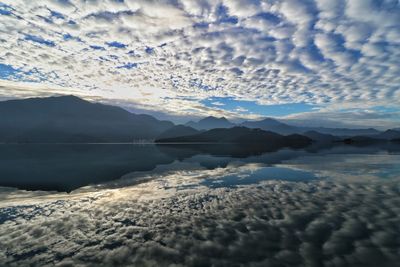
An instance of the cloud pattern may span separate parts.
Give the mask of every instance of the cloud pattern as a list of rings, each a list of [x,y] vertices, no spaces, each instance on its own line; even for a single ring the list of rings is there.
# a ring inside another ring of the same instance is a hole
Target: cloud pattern
[[[125,99],[139,107],[181,114],[194,114],[206,109],[199,101],[213,97],[232,97],[236,99],[255,101],[260,104],[295,103],[303,102],[316,105],[340,108],[347,105],[363,107],[399,105],[400,95],[400,3],[395,0],[354,0],[350,1],[306,0],[135,0],[82,1],[78,0],[15,1],[5,0],[0,5],[1,38],[0,43],[0,62],[13,68],[15,72],[7,76],[8,80],[37,82],[48,85],[73,88],[82,94],[117,100]],[[231,115],[241,113],[233,110]],[[215,113],[218,109],[206,110]]]
[[[152,181],[137,186],[61,198],[56,201],[50,196],[41,196],[40,202],[22,205],[16,203],[0,209],[3,218],[11,214],[0,226],[0,264],[8,266],[173,266],[393,266],[400,258],[399,222],[400,190],[397,182],[371,181],[367,183],[331,182],[333,181],[295,182],[273,181],[236,188],[199,188],[176,191],[165,185],[183,182],[181,177],[175,181],[170,179]]]

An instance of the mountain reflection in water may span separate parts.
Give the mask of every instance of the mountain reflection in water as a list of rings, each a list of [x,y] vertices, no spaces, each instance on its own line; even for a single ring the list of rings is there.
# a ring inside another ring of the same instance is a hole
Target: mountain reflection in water
[[[143,145],[2,145],[0,156],[0,185],[9,187],[0,187],[0,266],[7,266],[396,266],[400,260],[400,185],[400,155],[397,147],[355,147],[349,146],[317,147],[295,150],[264,151],[247,147],[188,145]],[[25,191],[25,189],[66,191],[70,193],[49,191]]]
[[[275,150],[262,146],[222,145],[188,145],[139,145],[117,144],[35,145],[0,145],[0,186],[13,187],[30,190],[44,190],[69,192],[83,186],[101,184],[116,180],[124,176],[138,177],[137,182],[149,173],[154,175],[173,170],[213,169],[236,165],[257,164],[259,168],[265,168],[261,173],[264,178],[251,176],[245,183],[250,183],[265,179],[272,179],[307,180],[316,178],[327,166],[337,166],[337,172],[341,169],[339,165],[347,164],[345,170],[349,172],[372,168],[377,177],[385,177],[399,174],[397,164],[389,167],[391,161],[375,162],[380,156],[385,155],[390,158],[397,157],[400,150],[400,145],[382,146],[355,147],[342,145],[323,147],[313,146],[298,150],[288,149]],[[352,163],[356,158],[363,164],[362,168]],[[290,166],[289,162],[296,162],[296,168]],[[231,176],[229,184],[234,185]]]

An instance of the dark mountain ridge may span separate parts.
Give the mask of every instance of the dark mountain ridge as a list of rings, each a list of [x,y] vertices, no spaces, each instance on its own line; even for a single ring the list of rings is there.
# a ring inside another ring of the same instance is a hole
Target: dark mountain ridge
[[[197,134],[201,132],[191,127],[183,125],[177,125],[168,129],[164,132],[160,134],[157,138],[158,139],[170,138],[179,137]]]
[[[306,131],[308,132],[304,132],[303,135],[308,137],[317,142],[328,143],[337,141],[341,140],[341,138],[333,135],[327,134],[323,134],[316,131]]]
[[[208,116],[196,122],[191,121],[186,124],[186,126],[188,126],[198,130],[208,130],[216,128],[230,128],[235,126],[235,124],[231,122],[224,117],[217,118],[212,116]]]
[[[265,119],[258,121],[246,121],[240,124],[240,126],[243,126],[249,128],[259,128],[263,130],[277,132],[275,133],[284,134],[288,134],[299,133],[298,129],[296,127],[288,125],[277,120],[270,118],[265,118]]]
[[[89,102],[74,96],[60,96],[58,97],[36,98],[13,100],[0,102],[0,142],[38,143],[109,142],[131,142],[144,139],[148,140],[174,138],[184,139],[188,136],[197,136],[201,143],[203,139],[212,142],[248,142],[252,138],[255,143],[267,139],[274,140],[272,134],[285,135],[297,134],[320,143],[334,142],[347,139],[352,142],[367,142],[374,139],[389,140],[400,140],[400,131],[393,129],[382,132],[372,128],[364,129],[331,128],[317,127],[300,127],[287,124],[272,118],[267,118],[257,121],[245,121],[238,126],[224,117],[218,118],[210,116],[195,122],[190,122],[185,125],[175,125],[171,122],[159,120],[149,115],[141,114],[133,114],[122,108],[98,103]],[[219,136],[219,131],[234,136]],[[231,128],[235,128],[235,131],[222,131]],[[247,131],[250,129],[258,129],[262,131]],[[285,142],[290,142],[287,137]],[[217,131],[207,132],[214,129]],[[239,136],[242,130],[243,135]]]
[[[0,102],[0,142],[51,142],[131,142],[136,139],[153,139],[166,130],[174,125],[170,122],[157,120],[153,117],[148,115],[141,115],[133,114],[121,108],[102,104],[89,102],[74,96],[59,96],[61,97],[33,98]]]
[[[389,129],[377,135],[371,136],[372,137],[380,139],[390,140],[395,139],[400,139],[400,132],[399,130]]]
[[[312,143],[312,140],[308,137],[296,134],[285,136],[272,132],[259,129],[252,129],[244,127],[234,127],[229,129],[221,128],[213,129],[194,135],[171,138],[157,139],[155,143],[221,143],[244,144],[256,144],[261,146],[282,147],[288,146],[289,147],[299,147],[306,146]]]
[[[258,121],[245,121],[240,125],[250,128],[259,128],[265,130],[272,131],[284,135],[298,133],[296,134],[301,134],[312,131],[322,134],[337,136],[345,136],[368,135],[375,135],[381,132],[373,128],[352,129],[344,128],[337,128],[315,127],[302,127],[290,125],[284,123],[272,118],[266,118]]]
[[[189,126],[198,130],[209,130],[215,128],[230,128],[236,126],[241,126],[254,129],[258,128],[266,131],[270,131],[275,132],[282,135],[295,134],[303,134],[307,132],[316,132],[327,135],[347,137],[363,135],[367,136],[372,135],[377,135],[381,133],[381,132],[373,128],[362,128],[358,129],[340,128],[312,127],[296,126],[287,124],[276,119],[270,118],[265,118],[261,120],[257,120],[245,121],[241,123],[237,124],[231,122],[224,117],[218,118],[210,116],[196,122],[190,121],[184,125]]]

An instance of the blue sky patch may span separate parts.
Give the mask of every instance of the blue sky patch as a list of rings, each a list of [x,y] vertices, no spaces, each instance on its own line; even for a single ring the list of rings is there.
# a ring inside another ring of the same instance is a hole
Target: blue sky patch
[[[0,15],[11,15],[12,13],[12,8],[9,6],[0,2]]]
[[[146,53],[149,54],[153,54],[154,50],[154,49],[150,47],[146,47],[145,50]]]
[[[13,13],[9,10],[0,8],[0,15],[10,15]]]
[[[63,34],[63,39],[66,41],[73,39],[74,37],[68,33],[67,34]]]
[[[254,17],[259,18],[274,24],[278,24],[282,21],[281,20],[277,15],[267,12],[263,12],[258,14]]]
[[[90,49],[91,48],[95,50],[105,50],[105,48],[101,46],[94,45],[90,45]]]
[[[123,68],[128,69],[137,68],[138,66],[138,64],[136,63],[128,63],[117,67],[118,69]]]
[[[223,110],[237,112],[245,114],[250,114],[250,110],[252,114],[257,114],[265,116],[284,116],[292,114],[305,112],[312,111],[316,106],[303,103],[275,104],[277,105],[261,105],[253,101],[236,100],[230,97],[214,97],[201,101],[207,107],[223,109]]]
[[[0,80],[17,80],[23,82],[42,82],[48,80],[49,76],[56,79],[60,78],[58,74],[54,71],[51,72],[46,74],[42,72],[37,68],[35,67],[27,71],[24,71],[18,68],[14,68],[13,66],[6,64],[1,64],[0,62]]]
[[[220,23],[233,24],[237,24],[238,22],[238,18],[235,16],[230,16],[228,10],[228,8],[221,4],[222,5],[219,5],[216,11],[216,12],[218,16],[218,22]]]
[[[2,64],[0,62],[0,79],[7,79],[11,76],[13,76],[19,72],[19,71],[11,66],[12,65]]]
[[[51,18],[52,17],[59,19],[65,19],[65,18],[61,13],[54,11],[50,10],[51,14]]]
[[[126,48],[127,46],[128,45],[115,41],[111,42],[106,42],[106,43],[109,47],[122,48]]]
[[[53,19],[42,16],[38,15],[37,17],[38,17],[44,20],[45,22],[50,24],[54,22],[51,20]]]
[[[31,35],[25,35],[25,40],[33,41],[33,42],[41,44],[52,47],[56,46],[54,45],[56,44],[52,41],[43,39],[43,38],[37,36]]]

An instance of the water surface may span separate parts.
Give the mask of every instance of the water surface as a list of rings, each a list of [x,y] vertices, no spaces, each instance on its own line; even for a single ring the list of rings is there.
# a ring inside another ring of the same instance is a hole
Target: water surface
[[[296,150],[285,149],[273,151],[258,147],[203,145],[133,145],[129,144],[89,145],[0,145],[0,265],[5,266],[204,266],[395,266],[400,260],[400,149],[395,146],[317,146]]]
[[[21,189],[69,192],[84,186],[101,184],[117,180],[125,176],[136,177],[140,180],[149,174],[158,175],[169,171],[202,170],[209,170],[221,168],[231,169],[236,165],[242,165],[253,166],[253,171],[246,174],[246,178],[234,172],[224,177],[219,186],[230,186],[255,183],[268,179],[298,181],[304,181],[313,179],[330,178],[340,175],[352,177],[356,175],[367,177],[373,176],[378,179],[395,177],[399,175],[399,150],[394,147],[363,147],[339,146],[324,148],[313,147],[299,150],[282,149],[277,151],[264,151],[259,147],[238,146],[230,145],[143,145],[121,144],[39,144],[0,145],[0,186],[13,187]],[[214,181],[204,181],[204,185],[213,186],[219,184]]]

